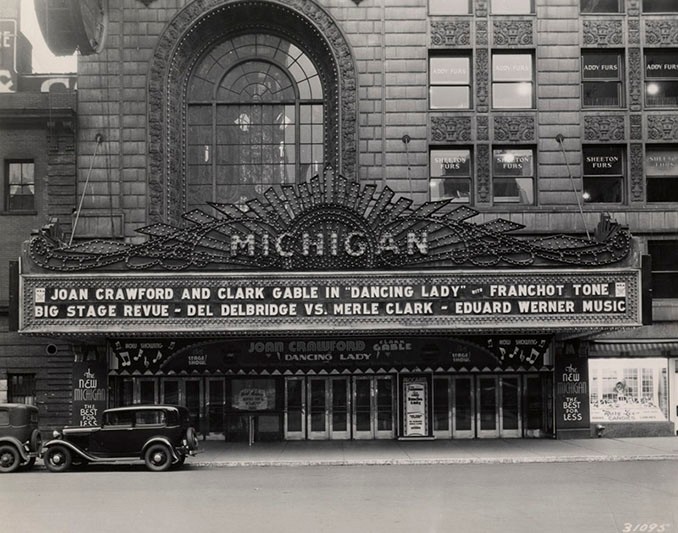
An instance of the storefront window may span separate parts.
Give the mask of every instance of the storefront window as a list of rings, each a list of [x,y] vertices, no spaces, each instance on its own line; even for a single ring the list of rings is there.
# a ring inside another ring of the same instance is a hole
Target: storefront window
[[[533,4],[532,0],[491,0],[491,10],[492,14],[528,14],[533,12]]]
[[[678,298],[678,240],[656,240],[652,241],[648,241],[648,252],[651,256],[652,260],[652,294],[654,299],[671,298]]]
[[[534,203],[534,149],[496,148],[493,152],[493,199],[495,204],[514,204],[529,205]]]
[[[667,360],[658,358],[626,359],[621,358],[589,359],[591,415],[591,422],[649,422],[666,421],[668,417]]]
[[[671,12],[673,13],[678,12],[678,3],[674,0],[643,0],[643,13],[658,13]]]
[[[471,13],[471,0],[429,0],[429,15],[463,15]]]
[[[678,146],[657,145],[655,146],[647,146],[646,153],[646,166],[647,202],[678,202]]]
[[[645,50],[645,79],[646,105],[649,107],[678,107],[678,50]]]
[[[585,201],[595,203],[621,203],[623,199],[623,187],[625,171],[623,147],[618,146],[597,145],[583,147],[583,182],[584,188],[583,197]]]
[[[467,203],[471,201],[471,153],[469,149],[431,149],[430,156],[430,167],[431,171],[430,186],[430,197],[432,201],[450,199],[454,202]]]
[[[430,109],[469,109],[471,105],[471,60],[469,55],[462,56],[433,56],[429,58],[430,78]]]
[[[623,8],[621,5],[621,0],[581,0],[581,4],[580,7],[581,13],[618,13],[623,12]]]
[[[526,53],[516,54],[494,53],[492,57],[492,104],[495,109],[528,109],[533,107],[533,67],[532,54]]]
[[[623,107],[623,57],[621,53],[613,52],[591,52],[587,51],[582,53],[582,76],[583,106],[588,107]]]

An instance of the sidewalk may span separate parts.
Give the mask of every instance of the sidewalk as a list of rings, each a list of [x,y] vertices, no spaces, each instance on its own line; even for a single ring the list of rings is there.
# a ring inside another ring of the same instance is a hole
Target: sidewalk
[[[309,466],[465,464],[531,463],[663,460],[678,460],[678,437],[646,437],[617,439],[608,438],[567,440],[535,439],[404,441],[392,440],[354,441],[295,441],[275,442],[235,443],[218,440],[200,441],[200,453],[186,462],[192,466],[232,467],[241,466]]]

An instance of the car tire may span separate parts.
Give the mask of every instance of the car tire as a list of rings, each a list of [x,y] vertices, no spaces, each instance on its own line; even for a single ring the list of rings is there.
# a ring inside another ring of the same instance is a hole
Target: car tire
[[[0,446],[0,473],[8,473],[17,470],[21,461],[21,457],[18,450],[12,445],[7,444]]]
[[[148,469],[152,471],[166,471],[171,467],[173,459],[171,451],[166,445],[157,443],[159,444],[153,444],[149,446],[144,455],[144,460]]]
[[[189,449],[193,450],[197,449],[198,445],[198,439],[194,428],[190,426],[187,430],[186,437],[186,441],[189,448]]]
[[[58,446],[53,446],[48,449],[44,456],[45,467],[52,472],[62,472],[67,470],[72,464],[72,454],[66,447],[57,445]]]
[[[39,453],[42,445],[42,439],[40,431],[38,429],[34,429],[31,435],[30,442],[31,447],[33,452]]]

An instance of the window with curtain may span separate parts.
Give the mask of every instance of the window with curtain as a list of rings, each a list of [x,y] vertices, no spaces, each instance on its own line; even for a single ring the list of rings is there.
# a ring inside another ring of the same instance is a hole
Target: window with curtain
[[[201,59],[191,75],[187,93],[187,176],[186,193],[188,210],[204,206],[207,200],[244,206],[247,201],[259,196],[273,185],[290,184],[307,179],[322,172],[324,160],[325,118],[322,83],[317,69],[306,53],[290,41],[272,34],[247,34],[230,39],[214,47]]]

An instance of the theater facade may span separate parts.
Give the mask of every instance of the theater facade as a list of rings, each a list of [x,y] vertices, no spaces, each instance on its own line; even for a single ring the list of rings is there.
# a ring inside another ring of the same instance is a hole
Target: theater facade
[[[202,436],[232,441],[360,439],[550,438],[674,435],[678,414],[678,278],[678,8],[666,0],[559,0],[557,7],[542,0],[208,0],[40,1],[35,4],[42,31],[53,52],[78,55],[77,104],[67,142],[53,144],[54,165],[34,179],[39,225],[17,212],[13,235],[21,262],[12,272],[8,321],[19,330],[1,337],[0,387],[27,377],[46,426],[96,424],[103,407],[152,402],[186,404]],[[6,158],[28,159],[16,150]]]
[[[641,325],[641,261],[629,232],[604,218],[592,239],[556,235],[532,239],[513,236],[519,225],[500,218],[480,225],[474,222],[475,210],[444,201],[415,206],[404,196],[396,201],[392,190],[359,185],[327,169],[304,184],[273,187],[244,206],[211,203],[210,210],[195,209],[185,215],[188,225],[155,224],[139,229],[149,239],[137,245],[96,239],[66,246],[47,228],[27,243],[20,275],[20,333],[73,339],[104,359],[85,355],[77,375],[80,388],[81,411],[89,416],[107,405],[157,402],[187,405],[202,435],[230,440],[491,438],[564,436],[589,431],[586,359],[577,338],[604,331]]]

